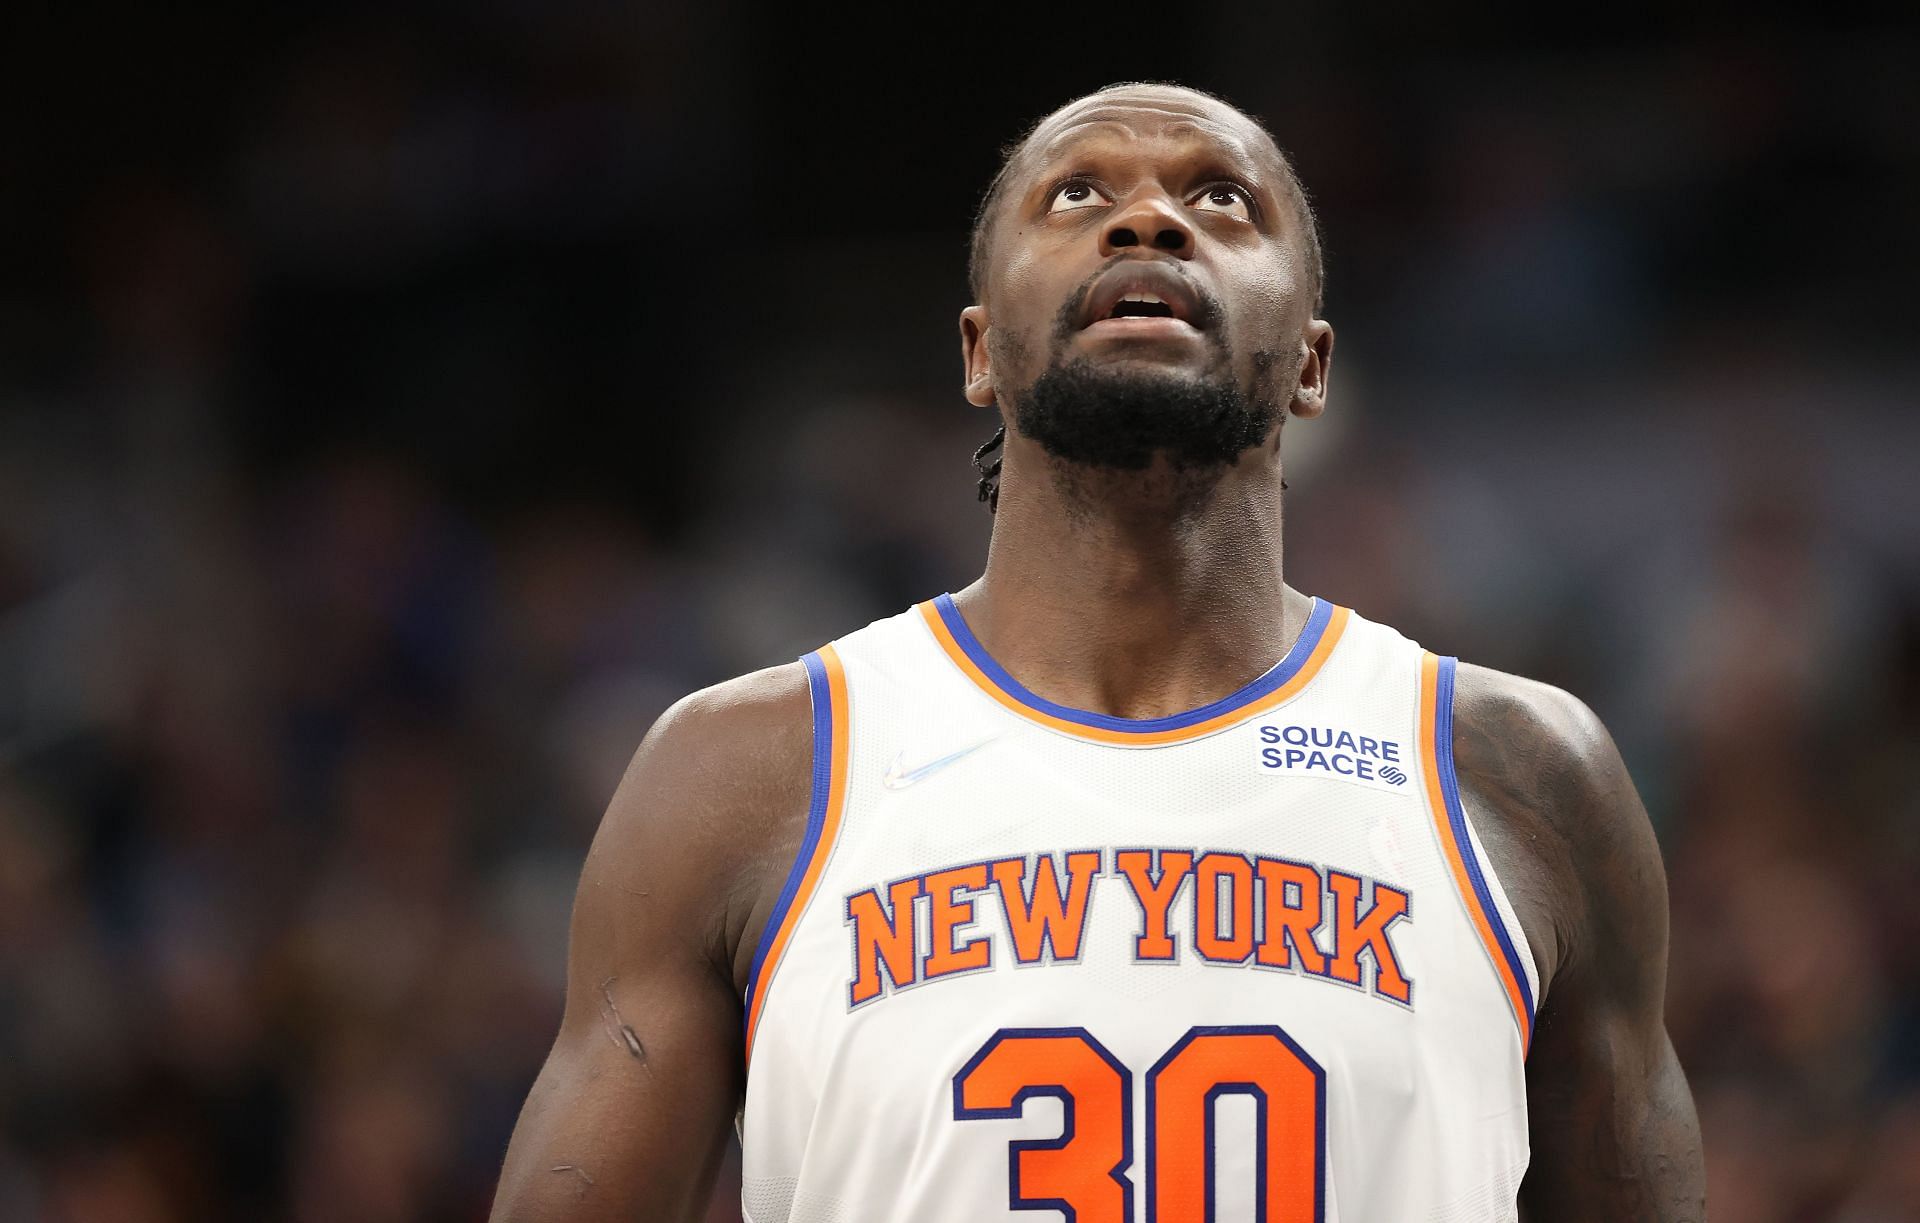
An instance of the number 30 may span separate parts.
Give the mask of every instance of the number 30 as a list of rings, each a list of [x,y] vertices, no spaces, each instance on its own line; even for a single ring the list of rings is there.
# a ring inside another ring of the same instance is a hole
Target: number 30
[[[1263,1223],[1322,1223],[1324,1217],[1325,1081],[1323,1069],[1278,1026],[1192,1027],[1146,1074],[1146,1223],[1178,1223],[1215,1218],[1213,1163],[1215,1101],[1226,1094],[1252,1096],[1256,1113],[1255,1217]],[[1019,1117],[1030,1097],[1051,1096],[1062,1101],[1063,1127],[1058,1139],[1009,1142],[1010,1208],[1061,1211],[1073,1223],[1134,1223],[1133,1186],[1125,1174],[1133,1158],[1132,1073],[1083,1028],[1001,1029],[954,1076],[954,1116],[960,1120]]]

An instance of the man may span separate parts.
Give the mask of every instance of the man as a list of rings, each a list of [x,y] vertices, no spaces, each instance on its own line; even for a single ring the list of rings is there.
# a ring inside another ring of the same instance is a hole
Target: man
[[[1321,267],[1313,217],[1286,160],[1261,125],[1211,94],[1130,82],[1070,102],[1014,147],[980,210],[970,304],[959,318],[966,398],[1004,422],[1002,460],[982,469],[997,518],[983,578],[805,657],[686,697],[650,731],[613,799],[584,868],[573,921],[566,1018],[511,1140],[495,1219],[693,1219],[705,1200],[739,1108],[745,1207],[749,1220],[1126,1220],[1696,1220],[1704,1217],[1698,1121],[1662,1020],[1668,932],[1664,873],[1646,815],[1607,732],[1584,705],[1557,689],[1429,654],[1397,633],[1283,584],[1281,422],[1324,410],[1334,333],[1319,316]]]

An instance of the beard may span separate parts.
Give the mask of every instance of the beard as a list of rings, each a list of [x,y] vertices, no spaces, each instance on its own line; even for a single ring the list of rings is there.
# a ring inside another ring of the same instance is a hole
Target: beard
[[[1038,443],[1056,461],[1078,467],[1123,472],[1145,472],[1159,456],[1176,472],[1192,475],[1223,474],[1243,453],[1263,443],[1281,417],[1281,406],[1272,388],[1280,353],[1264,350],[1255,354],[1256,379],[1251,393],[1227,374],[1198,378],[1097,363],[1084,356],[1053,363],[1015,400],[1012,424],[1018,433]]]

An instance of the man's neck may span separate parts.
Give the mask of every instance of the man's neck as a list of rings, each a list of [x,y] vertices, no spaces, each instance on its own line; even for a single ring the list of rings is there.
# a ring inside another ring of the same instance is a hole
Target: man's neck
[[[985,574],[955,597],[961,611],[987,650],[1024,686],[1059,704],[1120,717],[1147,718],[1181,713],[1229,695],[1267,670],[1283,656],[1306,623],[1311,600],[1283,584],[1279,459],[1266,448],[1250,454],[1198,499],[1164,471],[1141,476],[1050,471],[1045,457],[1010,449]]]

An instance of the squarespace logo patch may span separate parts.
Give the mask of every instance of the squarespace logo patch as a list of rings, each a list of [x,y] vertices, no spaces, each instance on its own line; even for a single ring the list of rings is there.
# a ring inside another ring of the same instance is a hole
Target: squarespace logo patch
[[[1366,786],[1394,793],[1412,793],[1412,773],[1416,766],[1399,740],[1359,734],[1340,727],[1289,723],[1264,723],[1256,726],[1257,768],[1269,775],[1321,778]]]

